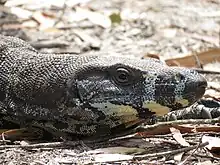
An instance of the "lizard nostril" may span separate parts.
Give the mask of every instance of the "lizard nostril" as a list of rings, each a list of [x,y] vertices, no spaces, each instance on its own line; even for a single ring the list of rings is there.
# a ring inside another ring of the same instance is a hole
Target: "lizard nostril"
[[[174,78],[176,78],[174,79],[178,82],[181,82],[185,80],[185,76],[183,74],[179,73],[177,73]]]
[[[185,78],[186,77],[182,74],[179,74],[179,77],[182,82]]]
[[[207,82],[206,81],[202,81],[198,83],[198,87],[202,88],[206,88],[207,86]]]
[[[201,88],[206,88],[207,86],[207,80],[206,82],[205,78],[202,78],[198,83],[198,87]]]

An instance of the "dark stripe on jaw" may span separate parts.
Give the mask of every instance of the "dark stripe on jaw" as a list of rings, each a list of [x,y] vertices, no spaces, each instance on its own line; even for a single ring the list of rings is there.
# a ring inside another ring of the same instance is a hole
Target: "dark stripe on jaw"
[[[99,117],[95,120],[98,122],[102,120],[105,120],[106,119],[106,115],[100,110],[98,108],[94,107],[87,103],[85,103],[81,105],[81,108],[84,109],[88,108],[90,110]]]
[[[152,117],[152,115],[153,115],[156,113],[151,111],[147,108],[142,108],[134,107],[134,109],[136,109],[138,113],[138,117],[142,119],[148,119]]]
[[[176,82],[173,77],[172,79],[170,76],[163,75],[163,76],[158,77],[155,82],[155,97],[156,103],[158,103],[164,106],[168,106],[169,107],[175,104],[175,93],[174,93],[176,86]]]

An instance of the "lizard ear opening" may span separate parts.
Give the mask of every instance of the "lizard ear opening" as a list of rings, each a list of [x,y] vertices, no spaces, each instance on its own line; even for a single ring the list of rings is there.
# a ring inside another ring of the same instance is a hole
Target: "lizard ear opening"
[[[0,101],[3,101],[6,97],[6,93],[5,92],[0,90]]]
[[[67,84],[68,92],[68,97],[71,99],[78,99],[78,101],[83,102],[90,100],[97,92],[98,91],[100,92],[99,88],[102,86],[102,82],[106,77],[107,73],[105,72],[101,72],[95,73],[91,71],[89,73],[89,71],[84,74],[76,78],[72,78],[72,80],[69,80]]]
[[[67,101],[72,103],[76,105],[77,103],[82,102],[80,92],[79,92],[77,87],[77,83],[75,79],[76,78],[73,78],[67,81]]]

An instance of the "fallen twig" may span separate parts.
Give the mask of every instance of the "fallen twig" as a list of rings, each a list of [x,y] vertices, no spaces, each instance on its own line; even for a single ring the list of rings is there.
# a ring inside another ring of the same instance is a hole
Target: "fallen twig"
[[[188,155],[185,160],[184,160],[180,163],[177,165],[184,165],[187,161],[187,159],[188,161],[191,156],[192,158],[192,156],[198,149],[201,143],[199,144],[198,144],[196,148],[195,148],[193,152]]]
[[[209,144],[208,142],[204,142],[206,143],[202,143],[200,144],[195,146],[191,146],[184,148],[179,149],[165,152],[157,153],[149,154],[134,156],[133,159],[136,160],[141,160],[151,157],[159,157],[169,155],[173,155],[183,152],[187,152],[193,149],[200,148],[202,148]]]
[[[138,132],[148,131],[159,127],[169,126],[170,127],[174,127],[178,125],[187,124],[215,124],[220,122],[220,118],[216,118],[214,119],[196,119],[180,120],[172,121],[164,122],[160,122],[156,124],[152,125],[140,126],[135,130]]]
[[[205,70],[198,68],[194,68],[192,69],[198,72],[198,73],[205,74],[220,74],[220,72],[218,71],[213,71]]]
[[[206,158],[214,160],[220,161],[220,158],[209,155],[205,155],[199,154],[196,153],[195,156],[202,157],[202,158]]]
[[[56,48],[60,47],[58,48],[66,47],[70,45],[68,42],[64,41],[48,41],[50,40],[46,41],[33,42],[29,43],[35,48],[37,49],[44,48]]]
[[[214,90],[218,92],[220,92],[220,89],[212,86],[209,87],[209,88]]]
[[[81,144],[81,141],[70,141],[66,142],[61,142],[45,143],[41,143],[26,145],[2,145],[0,146],[0,150],[11,148],[15,148],[28,149],[43,148],[55,148],[67,146],[73,147],[78,145]]]

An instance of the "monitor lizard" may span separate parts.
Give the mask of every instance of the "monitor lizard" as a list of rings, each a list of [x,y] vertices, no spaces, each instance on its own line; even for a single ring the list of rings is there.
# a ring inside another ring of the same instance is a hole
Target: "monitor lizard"
[[[43,129],[79,135],[108,135],[117,130],[124,130],[140,123],[154,116],[161,116],[171,111],[190,106],[203,96],[207,83],[204,77],[193,70],[180,67],[170,67],[156,59],[144,59],[131,58],[120,56],[83,54],[85,55],[59,54],[40,53],[36,50],[28,43],[18,38],[0,35],[0,119],[11,121],[18,124],[22,127],[27,126],[36,126]]]

